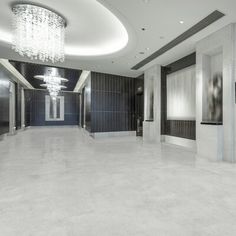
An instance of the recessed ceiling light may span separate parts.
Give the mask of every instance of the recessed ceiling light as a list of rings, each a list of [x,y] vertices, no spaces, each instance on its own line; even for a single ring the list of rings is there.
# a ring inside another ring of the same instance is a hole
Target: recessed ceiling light
[[[181,24],[184,24],[184,21],[182,20],[178,22]]]
[[[146,49],[147,51],[151,49],[149,48],[148,46]]]

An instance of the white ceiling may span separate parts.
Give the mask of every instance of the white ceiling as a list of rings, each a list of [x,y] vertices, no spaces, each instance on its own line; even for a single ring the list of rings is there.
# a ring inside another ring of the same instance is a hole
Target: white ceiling
[[[62,64],[57,64],[58,66],[117,74],[131,76],[137,76],[141,74],[144,69],[155,63],[165,65],[194,51],[196,42],[223,27],[224,26],[236,21],[236,0],[149,0],[147,4],[142,0],[98,0],[102,5],[98,4],[97,0],[68,0],[64,1],[52,0],[35,0],[34,3],[39,3],[54,9],[64,15],[68,21],[68,26],[66,34],[66,50],[75,56],[66,54],[66,61]],[[169,51],[144,67],[137,71],[132,71],[130,68],[166,44],[214,11],[219,10],[227,15],[189,39]],[[7,0],[0,0],[0,38],[7,40],[11,31],[11,1]],[[11,59],[29,61],[19,56],[13,51],[8,43],[0,40],[0,57]],[[101,47],[103,52],[116,51],[114,45],[117,45],[116,49],[125,47],[119,51],[107,55],[95,56],[78,56],[78,53],[84,50],[84,54],[92,48],[93,53],[97,49],[97,54],[101,54]],[[128,43],[125,42],[125,32],[128,32]],[[184,25],[178,22],[184,20]],[[146,28],[145,32],[140,28]],[[144,52],[143,56],[138,52]]]

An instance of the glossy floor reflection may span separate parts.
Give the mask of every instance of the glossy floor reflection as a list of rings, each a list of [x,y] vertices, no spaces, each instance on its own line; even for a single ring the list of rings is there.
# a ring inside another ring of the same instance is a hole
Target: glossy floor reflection
[[[0,236],[130,236],[204,236],[208,235],[217,236],[236,235],[236,168],[235,164],[209,162],[196,158],[193,153],[165,145],[143,144],[141,139],[131,138],[114,138],[98,140],[94,140],[77,128],[36,128],[21,132],[0,142]]]

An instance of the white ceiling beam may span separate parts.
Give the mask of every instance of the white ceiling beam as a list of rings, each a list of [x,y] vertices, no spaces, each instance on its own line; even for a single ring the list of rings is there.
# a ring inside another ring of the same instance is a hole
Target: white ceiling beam
[[[20,82],[22,84],[27,88],[30,89],[34,89],[34,88],[25,78],[21,73],[17,71],[17,70],[8,60],[4,59],[0,59],[0,63],[13,77],[16,82]]]
[[[92,71],[89,71],[83,70],[78,80],[73,92],[80,92],[81,88],[82,90],[83,84],[84,84],[86,80],[89,76],[91,72]]]

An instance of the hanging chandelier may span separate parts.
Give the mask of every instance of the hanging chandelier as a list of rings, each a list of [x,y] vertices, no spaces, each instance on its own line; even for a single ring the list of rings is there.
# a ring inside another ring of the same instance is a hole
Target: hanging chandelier
[[[67,88],[66,86],[62,85],[62,82],[67,82],[69,81],[65,78],[59,77],[60,76],[48,75],[37,75],[33,77],[37,79],[44,80],[42,81],[46,83],[45,84],[41,84],[41,87],[45,87],[49,92],[50,96],[51,96],[52,100],[56,100],[58,95],[61,90]]]
[[[12,9],[13,15],[13,28],[14,32],[13,37],[13,43],[12,48],[22,56],[26,56],[32,59],[38,59],[44,62],[51,61],[52,63],[59,62],[63,62],[65,57],[64,49],[65,33],[66,21],[63,17],[56,13],[43,7],[38,6],[29,4],[15,4]]]

